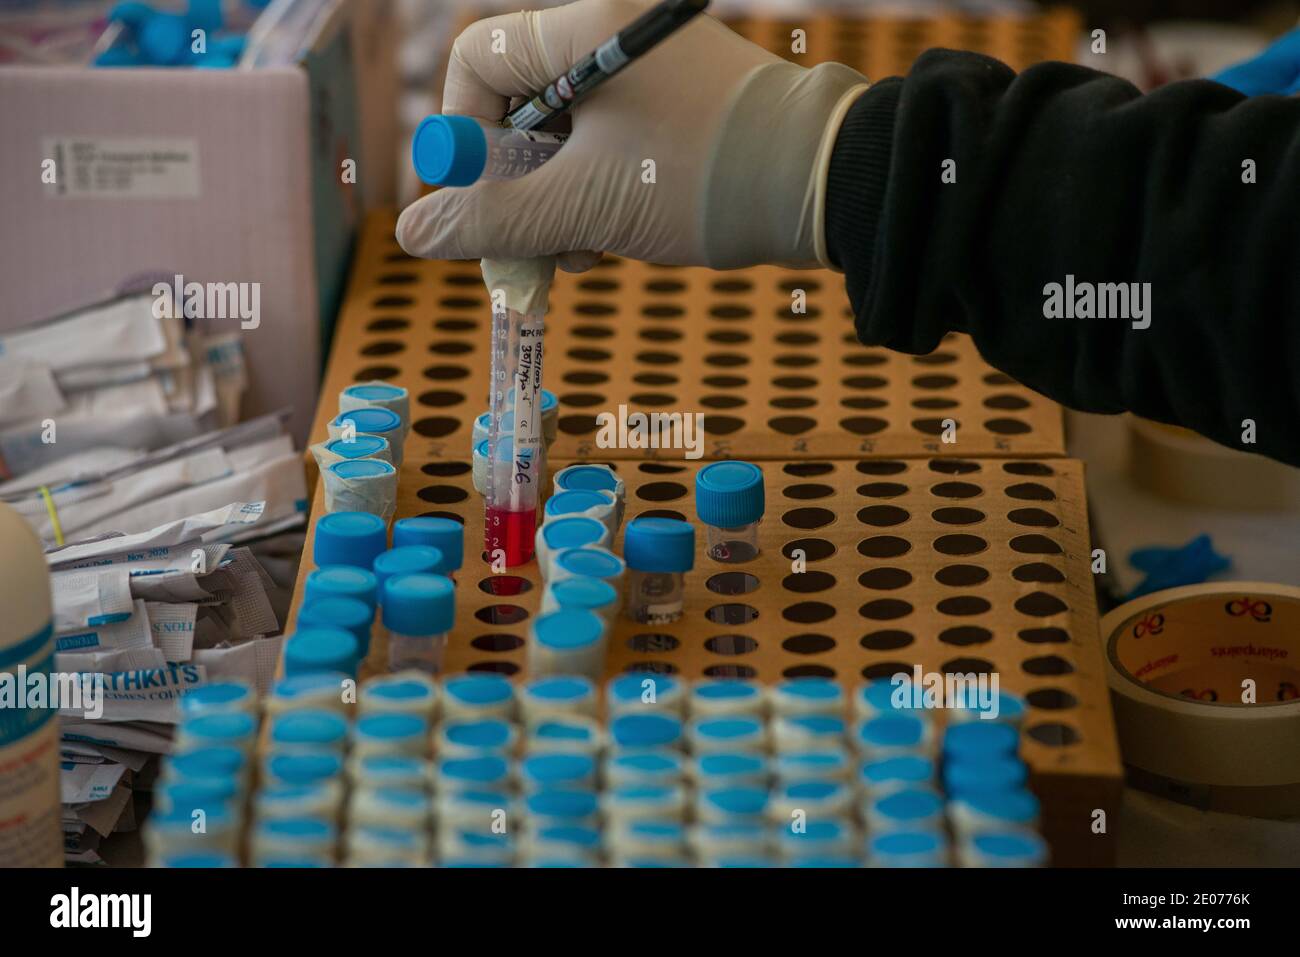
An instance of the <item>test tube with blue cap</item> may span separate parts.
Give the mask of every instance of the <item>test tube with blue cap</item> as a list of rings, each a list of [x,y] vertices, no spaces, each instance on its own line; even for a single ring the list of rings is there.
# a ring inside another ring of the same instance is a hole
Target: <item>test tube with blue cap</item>
[[[442,562],[437,572],[455,580],[455,572],[462,567],[464,555],[464,525],[455,519],[436,516],[418,516],[399,519],[392,526],[392,543],[394,549],[410,546],[426,546],[437,549],[441,556]]]
[[[448,633],[454,624],[455,608],[455,592],[453,583],[445,576],[430,574],[400,574],[388,578],[384,584],[381,599],[383,624],[388,633],[390,670],[398,671],[408,668],[433,673],[440,669]]]
[[[696,477],[696,508],[698,517],[707,527],[707,555],[716,561],[731,564],[751,561],[760,553],[758,526],[765,511],[765,493],[762,470],[754,464],[740,461],[715,462],[699,470]]]
[[[694,566],[695,528],[687,522],[668,518],[649,517],[636,519],[628,525],[624,539],[624,556],[630,571],[625,604],[627,617],[641,624],[664,624],[678,620],[683,614],[685,598],[684,575]]]

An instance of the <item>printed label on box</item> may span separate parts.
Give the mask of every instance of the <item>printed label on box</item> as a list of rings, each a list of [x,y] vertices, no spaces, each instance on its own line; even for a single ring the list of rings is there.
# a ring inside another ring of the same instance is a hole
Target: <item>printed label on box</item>
[[[196,198],[200,195],[199,160],[197,140],[190,138],[64,136],[42,140],[43,156],[54,161],[55,181],[47,185],[48,195],[69,198],[127,198],[131,199]]]

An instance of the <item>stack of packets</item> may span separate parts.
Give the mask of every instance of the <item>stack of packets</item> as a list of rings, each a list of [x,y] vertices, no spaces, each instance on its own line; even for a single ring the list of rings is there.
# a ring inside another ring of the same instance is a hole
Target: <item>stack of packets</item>
[[[238,328],[215,335],[157,305],[152,295],[136,294],[0,337],[0,499],[24,516],[47,550],[54,610],[56,673],[79,676],[80,696],[61,697],[64,826],[68,861],[98,863],[100,838],[136,827],[133,791],[149,787],[158,756],[170,750],[181,697],[218,679],[234,677],[265,688],[271,680],[301,545],[308,496],[301,461],[278,413],[235,424],[246,380]]]

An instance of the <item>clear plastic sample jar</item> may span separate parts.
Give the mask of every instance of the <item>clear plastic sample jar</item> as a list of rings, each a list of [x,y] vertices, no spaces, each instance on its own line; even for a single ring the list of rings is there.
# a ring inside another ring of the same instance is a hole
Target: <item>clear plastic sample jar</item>
[[[624,555],[629,571],[625,603],[626,617],[642,624],[662,624],[676,621],[682,616],[685,597],[684,575],[694,567],[695,529],[688,522],[667,518],[639,518],[628,524],[624,541]]]
[[[558,151],[566,139],[561,135],[518,130],[488,124],[468,116],[434,115],[425,118],[416,129],[412,143],[412,158],[416,172],[426,184],[445,186],[468,186],[480,180],[496,180],[517,178],[540,167]]]
[[[390,670],[397,671],[407,668],[433,673],[439,671],[448,633],[454,624],[455,604],[454,586],[450,579],[440,575],[424,574],[404,574],[391,577],[384,583],[382,602],[382,621],[388,632]]]
[[[696,477],[696,509],[699,520],[707,526],[707,555],[715,561],[730,564],[749,562],[759,554],[758,525],[765,511],[765,496],[763,475],[758,466],[742,461],[722,461],[701,468]]]

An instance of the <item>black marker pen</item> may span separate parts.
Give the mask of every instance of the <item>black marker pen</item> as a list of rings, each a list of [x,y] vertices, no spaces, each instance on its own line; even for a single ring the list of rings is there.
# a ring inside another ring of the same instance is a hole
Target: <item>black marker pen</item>
[[[663,0],[582,59],[530,100],[509,113],[502,121],[502,125],[520,130],[534,129],[556,114],[560,113],[688,22],[708,6],[708,0]]]

